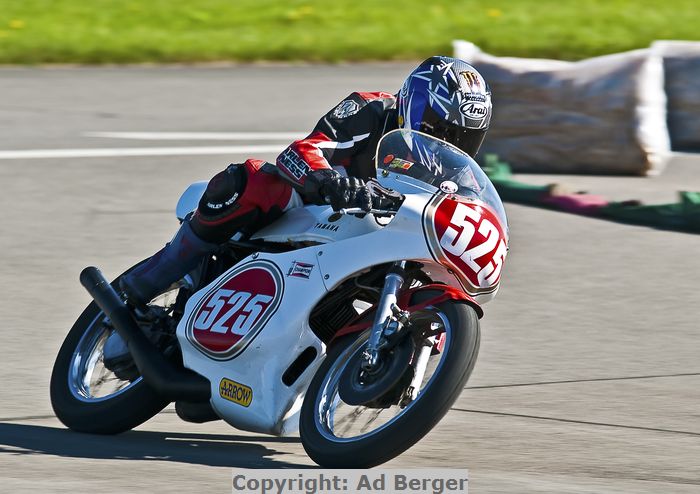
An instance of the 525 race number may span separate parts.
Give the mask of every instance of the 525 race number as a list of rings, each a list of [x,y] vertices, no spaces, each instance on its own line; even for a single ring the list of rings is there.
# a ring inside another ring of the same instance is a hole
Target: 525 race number
[[[248,292],[231,290],[222,288],[217,291],[200,311],[194,322],[194,328],[198,330],[224,334],[228,332],[239,335],[244,335],[250,330],[261,314],[274,298],[270,295],[258,294],[254,295]]]
[[[190,342],[203,353],[215,359],[225,359],[232,358],[243,350],[262,329],[280,303],[283,289],[283,279],[277,267],[268,262],[257,261],[235,270],[224,277],[203,296],[192,311],[187,322],[187,336]]]
[[[462,202],[444,198],[436,206],[429,226],[437,240],[437,245],[431,242],[438,257],[443,263],[458,271],[476,293],[494,288],[498,283],[507,252],[507,237],[497,217],[485,204],[477,202]]]

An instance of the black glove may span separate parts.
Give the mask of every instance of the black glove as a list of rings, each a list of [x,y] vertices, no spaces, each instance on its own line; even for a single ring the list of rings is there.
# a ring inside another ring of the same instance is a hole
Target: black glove
[[[353,177],[343,177],[339,175],[334,177],[330,177],[321,184],[320,191],[326,202],[330,204],[335,211],[345,208],[360,208],[364,211],[369,212],[372,208],[372,194],[370,189],[363,180]]]
[[[403,195],[391,189],[384,187],[375,179],[370,179],[366,184],[366,185],[370,192],[372,199],[372,207],[375,209],[391,209],[395,206],[397,206],[402,203],[404,199]]]
[[[402,202],[404,198],[402,194],[381,186],[375,179],[365,182],[361,179],[353,177],[344,177],[334,170],[329,169],[313,170],[307,176],[303,188],[300,192],[306,201],[319,205],[324,204],[331,204],[334,210],[357,207],[368,213],[372,208],[383,209],[391,208]]]

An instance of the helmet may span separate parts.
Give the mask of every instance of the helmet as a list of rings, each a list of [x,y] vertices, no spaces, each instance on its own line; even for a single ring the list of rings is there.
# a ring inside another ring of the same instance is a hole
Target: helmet
[[[399,126],[404,129],[421,131],[448,142],[461,149],[472,157],[476,155],[488,129],[492,113],[491,94],[488,84],[474,67],[462,60],[441,56],[434,56],[421,63],[406,79],[400,91],[397,102]]]

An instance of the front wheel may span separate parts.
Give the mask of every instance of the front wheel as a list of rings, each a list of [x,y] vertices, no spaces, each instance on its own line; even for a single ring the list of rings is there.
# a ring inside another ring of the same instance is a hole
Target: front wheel
[[[310,385],[303,404],[300,417],[300,436],[307,454],[319,465],[329,468],[368,468],[385,462],[397,456],[415,444],[437,424],[457,399],[468,379],[477,358],[480,340],[479,320],[474,309],[465,303],[450,300],[427,309],[431,316],[427,321],[424,314],[421,319],[426,326],[423,338],[418,331],[417,343],[411,366],[422,359],[417,356],[424,346],[429,346],[427,366],[423,366],[426,373],[414,391],[409,385],[417,370],[412,368],[407,378],[399,381],[398,388],[387,394],[390,398],[358,406],[349,405],[341,399],[339,389],[343,372],[364,349],[370,332],[350,335],[333,345]],[[443,328],[444,337],[432,335],[430,327]]]

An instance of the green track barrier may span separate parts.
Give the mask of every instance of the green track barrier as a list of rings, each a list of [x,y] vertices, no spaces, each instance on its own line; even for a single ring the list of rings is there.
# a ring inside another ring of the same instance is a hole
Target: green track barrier
[[[560,184],[552,184],[543,186],[527,184],[516,180],[512,177],[511,168],[507,163],[500,161],[496,155],[487,155],[482,165],[483,169],[493,182],[503,201],[553,209],[578,214],[597,217],[614,221],[671,230],[700,233],[700,192],[680,191],[680,201],[676,203],[656,205],[646,205],[637,200],[616,202],[608,201],[599,196],[582,193],[568,193]]]

